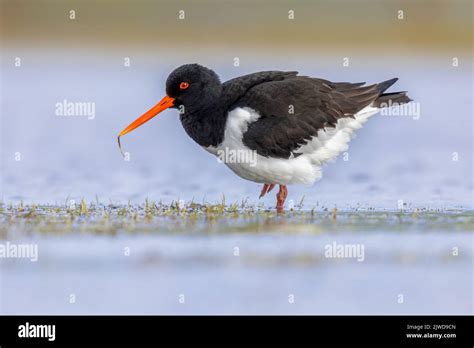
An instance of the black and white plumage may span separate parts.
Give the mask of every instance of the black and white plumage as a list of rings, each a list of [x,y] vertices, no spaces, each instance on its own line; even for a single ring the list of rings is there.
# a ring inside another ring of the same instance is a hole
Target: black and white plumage
[[[296,72],[268,71],[246,75],[221,83],[218,77],[212,70],[196,64],[188,64],[175,69],[168,78],[166,84],[167,96],[151,110],[160,112],[163,103],[172,108],[180,108],[180,119],[187,134],[209,152],[216,154],[220,151],[256,151],[256,163],[225,163],[228,167],[244,179],[269,185],[310,184],[321,178],[321,166],[347,149],[349,142],[355,131],[360,127],[385,104],[402,104],[410,101],[405,92],[384,93],[398,78],[391,79],[378,84],[366,85],[362,83],[336,83],[321,79],[304,76],[298,76]],[[121,133],[123,135],[154,116],[145,114]]]

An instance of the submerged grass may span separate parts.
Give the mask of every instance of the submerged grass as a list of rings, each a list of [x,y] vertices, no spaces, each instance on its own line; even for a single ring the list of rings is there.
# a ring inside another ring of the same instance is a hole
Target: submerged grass
[[[0,203],[0,238],[9,238],[24,234],[54,235],[75,234],[96,234],[105,235],[149,233],[185,234],[208,233],[310,233],[317,234],[321,233],[390,231],[401,232],[442,232],[459,231],[472,232],[474,228],[474,212],[463,210],[404,209],[400,211],[365,209],[356,208],[349,210],[343,210],[323,208],[307,210],[303,210],[303,199],[294,209],[279,215],[272,209],[266,208],[262,205],[251,205],[244,201],[240,203],[226,204],[224,195],[222,201],[215,204],[177,201],[167,204],[147,200],[142,204],[115,205],[111,203],[107,205],[96,202],[86,203],[83,199],[79,204],[51,205],[26,205],[22,202],[16,205]]]

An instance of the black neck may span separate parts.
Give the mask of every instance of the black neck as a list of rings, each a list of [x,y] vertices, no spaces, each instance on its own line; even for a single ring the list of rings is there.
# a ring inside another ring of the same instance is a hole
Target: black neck
[[[227,119],[227,112],[225,108],[217,104],[205,106],[203,106],[197,109],[185,108],[185,112],[180,115],[180,119],[187,134],[196,142],[200,145],[205,147],[218,145],[223,141],[226,121]]]

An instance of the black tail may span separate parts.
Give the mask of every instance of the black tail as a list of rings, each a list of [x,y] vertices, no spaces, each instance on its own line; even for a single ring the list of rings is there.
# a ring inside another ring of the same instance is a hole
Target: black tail
[[[389,93],[382,93],[386,90],[396,82],[399,78],[395,78],[379,83],[376,87],[379,89],[380,93],[379,97],[374,101],[372,105],[376,107],[384,107],[394,104],[403,104],[412,101],[406,94],[406,91]]]

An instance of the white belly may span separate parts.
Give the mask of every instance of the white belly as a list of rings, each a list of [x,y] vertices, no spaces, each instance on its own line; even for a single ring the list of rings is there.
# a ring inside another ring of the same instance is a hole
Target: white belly
[[[242,141],[243,135],[246,131],[249,124],[256,121],[260,116],[256,111],[249,108],[236,108],[229,113],[226,125],[223,142],[218,146],[204,148],[209,152],[217,156],[232,170],[242,178],[259,183],[288,185],[289,184],[311,184],[322,178],[321,166],[328,161],[335,159],[338,154],[348,149],[348,144],[355,130],[361,128],[362,124],[371,116],[378,112],[378,108],[368,106],[355,115],[355,119],[349,118],[340,119],[334,128],[328,128],[319,131],[317,137],[313,137],[308,143],[293,151],[302,154],[295,158],[283,159],[260,156],[256,152],[246,147]]]

